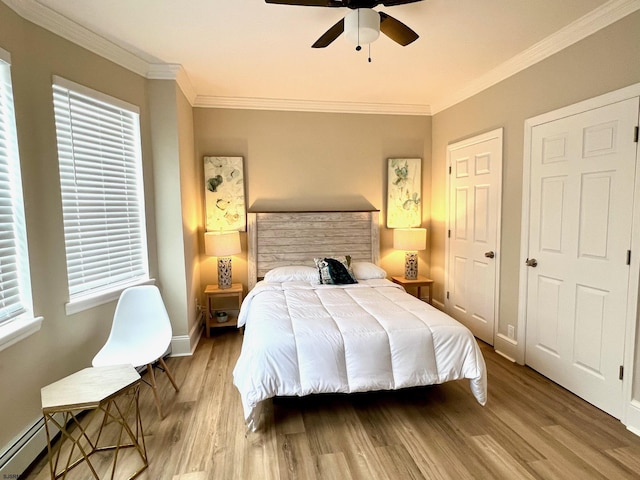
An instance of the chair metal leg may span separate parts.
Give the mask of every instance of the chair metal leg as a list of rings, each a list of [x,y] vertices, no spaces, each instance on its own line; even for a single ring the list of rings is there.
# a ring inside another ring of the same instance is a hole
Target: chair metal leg
[[[154,396],[158,414],[162,421],[163,418],[160,401],[159,396],[157,390],[157,386],[152,364],[147,364],[147,367],[149,374],[151,386]]]
[[[163,369],[168,377],[174,388],[176,392],[179,392],[179,388],[176,383],[170,371],[163,358],[161,356],[158,361],[159,361]]]

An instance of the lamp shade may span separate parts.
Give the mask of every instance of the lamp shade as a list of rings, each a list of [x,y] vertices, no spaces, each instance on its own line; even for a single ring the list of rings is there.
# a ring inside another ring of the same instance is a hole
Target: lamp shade
[[[367,8],[362,8],[353,10],[346,15],[344,19],[344,32],[347,39],[352,43],[358,45],[362,45],[371,43],[379,37],[380,31],[380,14],[375,10]]]
[[[422,228],[408,228],[406,229],[395,229],[394,234],[393,243],[394,249],[409,251],[413,251],[424,250],[426,247],[426,229]]]
[[[232,231],[228,232],[209,232],[205,233],[205,254],[208,256],[224,257],[236,254],[241,252],[240,236],[238,231]]]

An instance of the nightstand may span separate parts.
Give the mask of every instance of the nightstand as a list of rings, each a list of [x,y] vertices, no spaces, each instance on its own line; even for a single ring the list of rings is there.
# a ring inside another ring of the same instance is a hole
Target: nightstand
[[[216,285],[207,285],[204,291],[206,302],[205,322],[206,338],[210,338],[210,329],[237,325],[237,315],[228,315],[227,320],[223,322],[219,322],[217,318],[216,313],[220,311],[237,310],[239,311],[243,300],[243,286],[239,283],[235,283],[229,288],[221,289]]]
[[[433,280],[420,275],[418,275],[416,280],[405,279],[404,276],[393,276],[392,279],[393,282],[403,286],[410,294],[409,288],[416,288],[417,298],[424,300],[421,293],[421,287],[428,287],[428,293],[427,302],[431,305],[432,294],[431,290],[433,282]]]

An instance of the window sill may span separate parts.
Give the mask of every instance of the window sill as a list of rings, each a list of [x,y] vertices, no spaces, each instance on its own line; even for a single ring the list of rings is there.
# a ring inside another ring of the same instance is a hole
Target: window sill
[[[71,301],[65,304],[65,310],[67,315],[71,315],[77,313],[108,303],[119,298],[123,290],[135,286],[153,284],[155,283],[155,279],[148,279],[120,286],[114,290],[80,298]]]
[[[19,317],[7,322],[7,323],[0,326],[0,351],[5,349],[24,339],[40,330],[43,319],[43,317],[23,317],[25,318]]]

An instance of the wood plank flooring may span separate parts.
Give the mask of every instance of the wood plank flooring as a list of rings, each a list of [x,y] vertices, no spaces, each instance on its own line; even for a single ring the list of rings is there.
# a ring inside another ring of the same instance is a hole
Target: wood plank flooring
[[[477,404],[466,381],[400,391],[347,395],[321,395],[302,398],[278,398],[265,407],[265,429],[246,435],[239,395],[232,383],[232,370],[240,350],[242,335],[230,329],[202,341],[192,357],[172,358],[167,360],[181,389],[176,394],[165,375],[157,374],[165,418],[159,421],[150,389],[143,385],[141,407],[150,467],[137,478],[148,480],[258,480],[487,479],[640,479],[640,438],[627,431],[621,423],[528,368],[513,364],[494,353],[491,347],[481,344],[488,369],[489,399],[485,408]],[[50,478],[44,456],[24,478],[41,480]],[[79,470],[66,478],[90,478]]]

